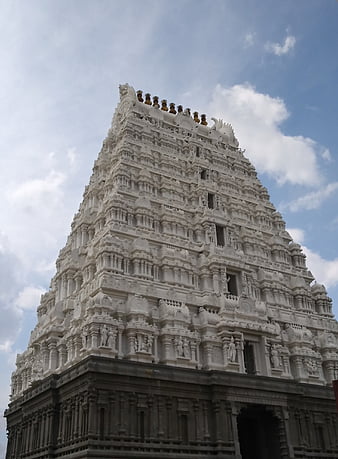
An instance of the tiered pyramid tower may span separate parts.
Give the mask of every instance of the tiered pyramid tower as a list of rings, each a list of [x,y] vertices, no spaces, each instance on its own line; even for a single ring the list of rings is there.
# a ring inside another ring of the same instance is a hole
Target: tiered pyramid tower
[[[134,91],[129,85],[123,85],[111,128],[96,161],[78,213],[74,217],[71,233],[57,260],[57,271],[38,309],[38,323],[32,333],[27,351],[17,357],[17,368],[12,377],[12,402],[7,413],[10,439],[7,458],[28,457],[58,457],[60,453],[74,457],[142,457],[161,457],[160,450],[172,457],[195,457],[202,448],[206,458],[218,451],[220,458],[249,458],[249,448],[241,433],[252,419],[279,437],[274,446],[256,446],[261,458],[309,457],[310,452],[318,451],[318,457],[333,458],[337,452],[336,425],[332,392],[328,388],[338,371],[338,329],[325,288],[317,283],[307,268],[301,247],[292,241],[281,216],[273,206],[253,167],[240,150],[231,125],[216,119],[210,128],[205,117],[168,103]],[[209,391],[212,384],[220,385],[230,396]],[[105,456],[97,452],[107,440]],[[122,439],[126,442],[123,450],[115,445]],[[75,456],[75,451],[88,451]]]

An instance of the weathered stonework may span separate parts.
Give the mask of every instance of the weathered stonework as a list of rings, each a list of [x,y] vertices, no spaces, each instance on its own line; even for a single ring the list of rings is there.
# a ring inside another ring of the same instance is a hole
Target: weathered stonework
[[[144,99],[128,85],[120,86],[120,100],[79,209],[73,220],[71,233],[57,260],[57,271],[38,309],[38,323],[32,333],[27,351],[17,357],[17,368],[12,377],[12,402],[7,412],[10,442],[6,458],[33,457],[194,457],[202,450],[202,458],[218,453],[218,457],[251,459],[238,435],[253,420],[264,419],[267,427],[273,417],[278,428],[279,447],[271,446],[268,454],[278,449],[281,458],[302,457],[334,458],[338,455],[337,431],[332,390],[328,388],[338,371],[338,329],[325,288],[313,281],[300,246],[292,241],[281,216],[273,206],[253,167],[245,157],[230,125],[215,119],[212,127],[207,126],[205,115],[200,118],[163,101],[160,109],[157,97],[152,106],[149,93]],[[260,452],[261,459],[269,458]]]

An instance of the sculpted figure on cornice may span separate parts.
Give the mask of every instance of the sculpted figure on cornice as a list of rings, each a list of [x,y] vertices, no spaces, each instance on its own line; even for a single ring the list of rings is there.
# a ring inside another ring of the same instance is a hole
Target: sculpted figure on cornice
[[[221,133],[229,144],[230,145],[237,148],[239,145],[239,143],[234,134],[233,128],[232,128],[231,124],[227,123],[226,123],[221,119],[217,119],[212,117],[211,119],[214,121],[214,126],[211,128]]]

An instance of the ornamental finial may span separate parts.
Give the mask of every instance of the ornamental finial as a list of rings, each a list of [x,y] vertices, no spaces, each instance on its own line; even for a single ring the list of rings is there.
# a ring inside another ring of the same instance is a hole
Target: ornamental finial
[[[145,96],[145,104],[150,105],[152,105],[151,98],[151,97],[150,93],[146,93]]]
[[[170,103],[169,107],[170,106],[169,114],[170,113],[175,114],[177,113],[175,109],[175,103]]]
[[[160,108],[159,101],[159,97],[157,96],[153,96],[153,107],[158,108]]]
[[[193,118],[196,123],[200,123],[200,120],[198,116],[198,112],[196,111],[192,114],[194,115]]]
[[[168,111],[167,102],[166,98],[165,100],[164,98],[161,102],[162,106],[161,105],[161,110],[166,111]]]
[[[207,126],[208,124],[207,120],[206,119],[206,114],[201,114],[201,124]]]

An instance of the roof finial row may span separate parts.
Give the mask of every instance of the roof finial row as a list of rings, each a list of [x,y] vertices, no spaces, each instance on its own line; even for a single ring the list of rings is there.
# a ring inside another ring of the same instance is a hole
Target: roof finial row
[[[167,99],[162,99],[160,107],[159,100],[159,96],[153,96],[153,100],[151,100],[151,93],[146,93],[143,100],[143,90],[139,90],[136,92],[138,101],[145,104],[162,110],[168,112],[172,114],[182,113],[187,116],[191,116],[190,108],[186,108],[184,111],[182,105],[178,105],[176,111],[175,103],[171,102],[168,109]],[[196,110],[193,114],[193,120],[197,123],[207,126],[208,124],[205,114],[201,114],[201,120]]]

